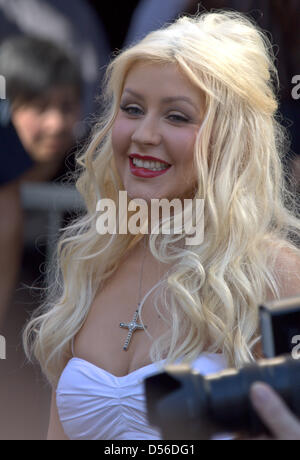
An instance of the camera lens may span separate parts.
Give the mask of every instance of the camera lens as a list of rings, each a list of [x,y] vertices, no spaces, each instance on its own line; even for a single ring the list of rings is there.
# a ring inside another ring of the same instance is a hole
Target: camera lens
[[[185,366],[169,366],[164,373],[153,376],[145,380],[145,387],[149,422],[159,427],[164,439],[208,439],[217,433],[228,431],[234,432],[247,431],[251,436],[269,432],[260,420],[252,407],[249,397],[250,387],[256,381],[266,382],[276,390],[295,414],[300,416],[300,362],[292,359],[288,356],[261,361],[255,365],[249,365],[238,371],[232,369],[205,377],[198,374]]]

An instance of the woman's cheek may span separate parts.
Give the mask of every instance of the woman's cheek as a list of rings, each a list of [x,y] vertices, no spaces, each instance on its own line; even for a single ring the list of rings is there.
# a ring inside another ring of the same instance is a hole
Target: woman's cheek
[[[121,120],[117,118],[114,124],[112,131],[112,147],[115,154],[120,154],[124,149],[128,149],[128,145],[130,144],[130,134],[128,130],[128,124],[123,120]]]

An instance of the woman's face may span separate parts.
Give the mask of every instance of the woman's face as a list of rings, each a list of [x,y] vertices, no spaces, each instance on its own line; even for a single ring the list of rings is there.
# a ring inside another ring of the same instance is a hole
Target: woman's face
[[[203,99],[199,89],[193,86],[174,64],[165,65],[145,63],[136,63],[131,69],[126,78],[119,111],[112,130],[112,144],[117,170],[130,199],[141,198],[148,202],[154,198],[160,199],[164,197],[168,199],[190,197],[196,183],[196,175],[193,169],[193,156],[195,140],[201,124],[203,109]]]

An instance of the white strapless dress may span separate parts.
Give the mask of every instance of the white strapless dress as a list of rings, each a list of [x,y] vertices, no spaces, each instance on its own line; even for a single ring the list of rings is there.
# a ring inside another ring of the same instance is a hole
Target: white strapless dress
[[[125,376],[117,377],[89,362],[77,357],[72,357],[61,374],[58,384],[56,394],[56,401],[60,420],[66,435],[72,440],[161,440],[160,434],[155,427],[149,425],[147,418],[143,381],[147,377],[163,370],[164,361],[153,363],[138,369]],[[206,375],[224,370],[227,366],[225,357],[221,354],[203,353],[194,361],[192,368],[198,371],[201,375]]]

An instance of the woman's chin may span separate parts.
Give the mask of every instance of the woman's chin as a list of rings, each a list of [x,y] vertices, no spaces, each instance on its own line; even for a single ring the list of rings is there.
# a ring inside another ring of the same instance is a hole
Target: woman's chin
[[[135,187],[132,191],[130,188],[125,191],[127,191],[127,195],[130,201],[131,200],[141,199],[144,201],[149,204],[151,204],[151,200],[156,199],[161,200],[159,199],[167,198],[166,194],[162,193],[158,193],[157,191],[153,192],[153,191],[140,190],[140,191],[136,188]]]

